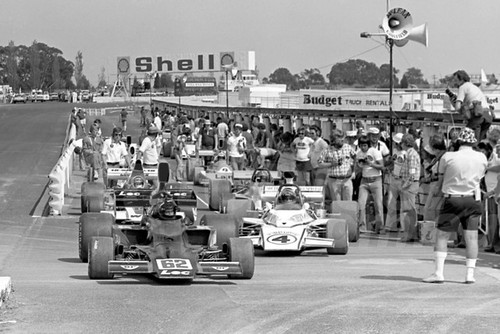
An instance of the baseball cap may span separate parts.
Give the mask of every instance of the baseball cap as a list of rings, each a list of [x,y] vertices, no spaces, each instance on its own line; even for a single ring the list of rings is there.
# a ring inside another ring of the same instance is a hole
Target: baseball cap
[[[208,119],[205,119],[204,124],[206,125],[210,125],[211,123],[212,122]]]
[[[355,130],[350,130],[346,131],[346,136],[349,137],[356,137],[357,135],[357,131]]]
[[[372,127],[368,129],[368,133],[371,134],[379,134],[380,132],[380,130],[379,129],[375,127]]]
[[[237,122],[234,126],[236,129],[236,127],[243,128],[242,124],[238,123]]]

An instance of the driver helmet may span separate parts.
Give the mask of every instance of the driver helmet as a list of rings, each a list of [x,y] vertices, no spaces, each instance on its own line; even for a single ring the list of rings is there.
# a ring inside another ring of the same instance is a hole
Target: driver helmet
[[[286,188],[282,190],[282,191],[279,198],[279,202],[284,203],[292,203],[296,202],[297,198],[297,197],[293,189],[290,188]]]
[[[132,182],[132,186],[135,188],[144,188],[145,186],[145,180],[141,176],[137,176],[133,178]]]
[[[160,216],[167,217],[174,217],[176,216],[177,206],[172,196],[171,195],[167,195],[163,202],[160,206],[159,208],[159,212]]]
[[[269,171],[264,170],[256,170],[252,178],[252,182],[272,182]]]

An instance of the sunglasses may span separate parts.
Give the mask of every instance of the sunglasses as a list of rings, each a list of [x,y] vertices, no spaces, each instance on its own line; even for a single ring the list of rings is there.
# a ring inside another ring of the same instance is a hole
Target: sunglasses
[[[122,136],[122,134],[120,133],[115,133],[114,136]]]

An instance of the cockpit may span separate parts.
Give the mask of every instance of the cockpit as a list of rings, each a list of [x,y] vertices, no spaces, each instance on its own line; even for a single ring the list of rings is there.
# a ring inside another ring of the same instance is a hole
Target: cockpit
[[[302,209],[303,203],[299,188],[297,186],[287,185],[281,187],[278,191],[275,202],[276,203],[275,208],[277,210],[298,210]]]

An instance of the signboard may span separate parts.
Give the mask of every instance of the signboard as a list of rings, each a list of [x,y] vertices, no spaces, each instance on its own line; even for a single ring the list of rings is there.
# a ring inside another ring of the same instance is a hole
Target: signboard
[[[184,54],[169,54],[153,56],[151,55],[127,56],[121,56],[117,57],[117,63],[118,73],[150,73],[152,72],[165,73],[211,72],[218,71],[224,71],[223,65],[227,65],[227,62],[232,61],[239,70],[255,71],[255,51],[229,51],[227,52],[196,53]]]
[[[379,92],[357,91],[343,91],[321,90],[301,90],[300,93],[299,109],[311,109],[334,110],[389,110],[389,94],[386,92],[377,93]],[[393,96],[393,107],[402,105],[402,97],[395,94]]]

